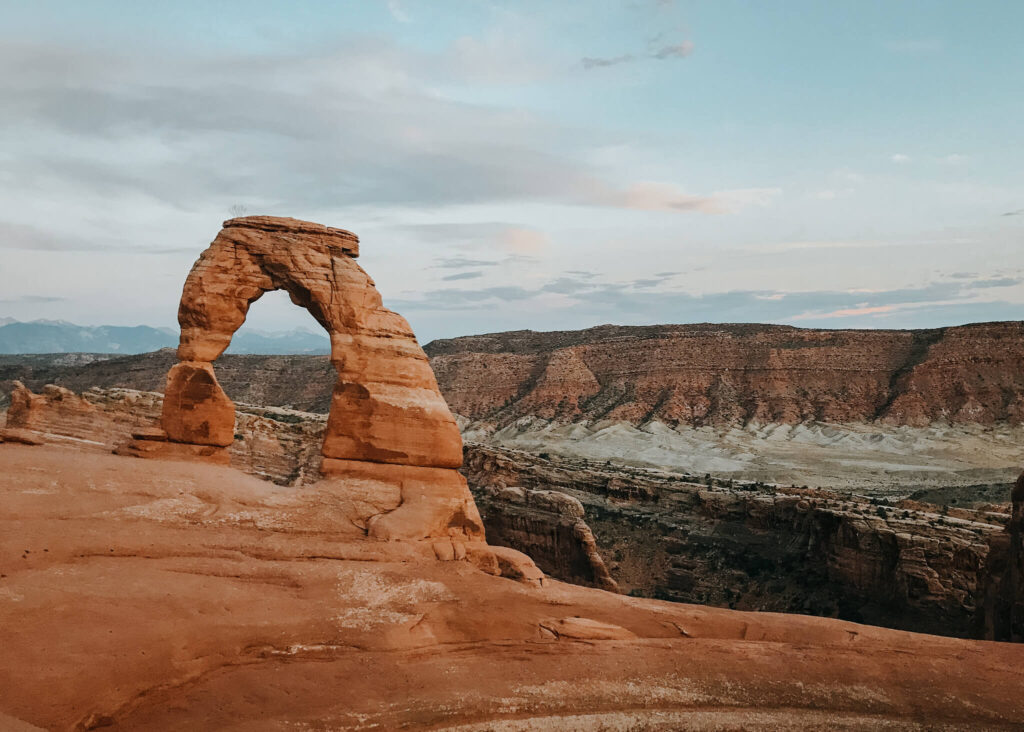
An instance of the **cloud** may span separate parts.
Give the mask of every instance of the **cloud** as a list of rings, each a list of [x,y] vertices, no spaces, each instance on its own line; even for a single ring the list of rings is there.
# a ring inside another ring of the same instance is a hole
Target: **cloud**
[[[513,257],[532,256],[546,251],[550,245],[549,237],[542,231],[525,226],[502,222],[475,222],[407,225],[398,229],[422,241],[479,252],[484,251],[507,254],[503,260],[489,260],[461,255],[443,258],[437,266],[451,268],[496,266]]]
[[[152,255],[180,254],[184,253],[197,254],[204,247],[155,247],[147,246],[143,243],[123,241],[119,238],[109,238],[99,241],[79,233],[71,234],[47,230],[32,226],[0,221],[0,249],[4,249],[58,252],[128,253]]]
[[[543,313],[550,319],[588,323],[609,322],[665,323],[671,322],[786,322],[827,325],[832,320],[845,320],[869,325],[873,319],[901,317],[910,322],[935,322],[946,314],[988,313],[1012,317],[1020,308],[1005,300],[983,295],[988,289],[1024,285],[1024,278],[980,278],[936,281],[917,287],[866,292],[741,290],[698,294],[660,287],[667,278],[647,277],[624,282],[597,281],[566,272],[538,286],[495,286],[476,289],[450,288],[427,291],[417,298],[399,301],[402,311],[424,319],[424,313],[466,311],[473,313],[486,311],[493,324],[505,323],[509,327],[518,327],[516,319],[522,314]]]
[[[660,60],[675,58],[684,58],[692,53],[693,49],[693,42],[685,40],[677,44],[664,46],[652,54],[651,57]]]
[[[434,268],[445,269],[459,269],[475,267],[491,267],[496,266],[501,263],[498,261],[474,259],[460,256],[441,258],[433,266]]]
[[[897,307],[892,305],[886,305],[882,306],[868,306],[840,309],[825,313],[807,313],[795,316],[792,319],[796,321],[810,319],[823,319],[840,318],[867,315],[874,315],[891,312]]]
[[[665,45],[660,45],[649,51],[641,54],[633,53],[627,53],[615,56],[605,57],[585,57],[580,60],[584,69],[589,70],[597,68],[605,68],[647,59],[661,61],[685,58],[693,52],[695,46],[689,39]]]
[[[960,165],[969,161],[969,156],[967,155],[956,153],[952,153],[941,158],[942,162],[948,165]]]
[[[1007,287],[1012,287],[1021,284],[1024,280],[1023,278],[1001,277],[1002,278],[982,279],[977,279],[971,282],[972,287],[981,289]]]
[[[457,273],[442,277],[441,279],[445,281],[455,281],[479,278],[483,276],[483,272],[479,271],[471,271],[467,272]]]
[[[905,154],[901,153],[897,153],[890,156],[891,162],[898,164],[903,164],[907,163],[911,161],[911,157]]]
[[[533,255],[541,253],[547,249],[549,245],[548,237],[542,232],[524,228],[511,228],[504,231],[499,238],[500,245],[508,252],[519,255]]]
[[[510,201],[585,202],[602,173],[584,160],[596,138],[514,109],[472,104],[433,92],[429,80],[467,83],[449,56],[433,56],[355,37],[333,49],[279,57],[229,54],[170,57],[68,47],[16,44],[0,47],[0,89],[0,141],[18,147],[18,155],[5,163],[7,175],[27,191],[83,190],[100,199],[141,195],[186,210],[221,200],[224,207],[242,200],[251,208],[295,211],[349,205],[436,206]]]
[[[24,295],[11,298],[0,299],[0,304],[42,304],[67,301],[69,298],[59,296]]]
[[[628,54],[607,58],[593,57],[584,57],[581,61],[583,68],[588,70],[595,68],[600,68],[613,66],[631,62],[637,59],[635,55]]]
[[[781,194],[781,188],[756,188],[717,192],[709,195],[698,195],[686,193],[673,183],[642,182],[634,184],[622,191],[608,191],[598,196],[606,205],[646,211],[697,212],[708,214],[731,213],[750,205],[765,206],[774,198]]]

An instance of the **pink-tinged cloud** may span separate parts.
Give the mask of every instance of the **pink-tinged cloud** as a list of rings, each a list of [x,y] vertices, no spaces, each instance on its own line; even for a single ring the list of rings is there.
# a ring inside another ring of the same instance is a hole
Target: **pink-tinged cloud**
[[[508,228],[501,233],[498,238],[500,244],[503,249],[513,254],[526,255],[540,254],[548,248],[549,239],[543,232],[525,228]]]
[[[781,194],[781,188],[755,188],[716,192],[706,195],[688,194],[672,183],[646,182],[638,182],[621,191],[608,191],[599,196],[599,202],[611,206],[644,211],[695,212],[710,214],[728,214],[750,205],[765,206],[775,197]]]
[[[839,318],[888,313],[897,309],[896,305],[886,305],[884,306],[879,306],[857,307],[845,309],[841,309],[825,313],[804,313],[793,318],[793,320]]]

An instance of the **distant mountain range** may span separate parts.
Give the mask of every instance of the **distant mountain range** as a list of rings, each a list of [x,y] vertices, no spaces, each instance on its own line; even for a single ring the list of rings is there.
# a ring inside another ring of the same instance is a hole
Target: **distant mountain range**
[[[40,320],[21,322],[8,318],[0,318],[0,354],[77,353],[136,354],[177,346],[178,334],[173,329],[145,326],[82,326],[64,321]],[[327,354],[330,350],[330,343],[326,334],[299,329],[283,332],[265,332],[242,328],[234,337],[227,352],[239,354]]]

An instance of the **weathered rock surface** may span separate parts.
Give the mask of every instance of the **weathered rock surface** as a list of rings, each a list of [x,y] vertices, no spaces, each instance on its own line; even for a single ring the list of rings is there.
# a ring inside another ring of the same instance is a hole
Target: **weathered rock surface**
[[[618,586],[605,565],[591,530],[585,520],[584,506],[577,499],[557,491],[527,489],[511,486],[478,486],[473,493],[485,525],[489,544],[511,547],[530,556],[545,573],[572,583],[618,592]]]
[[[1022,474],[1014,486],[1011,496],[1011,517],[1004,534],[998,537],[992,548],[989,563],[991,570],[980,584],[978,590],[981,621],[980,630],[983,637],[1016,642],[1024,642],[1024,474]]]
[[[39,396],[20,385],[12,395],[16,402],[33,404],[31,424],[36,434],[62,444],[132,455],[151,448],[153,457],[166,457],[171,449],[179,459],[199,459],[231,465],[247,473],[284,485],[297,487],[317,482],[323,473],[361,485],[365,491],[397,496],[402,506],[392,505],[386,518],[365,523],[369,535],[375,538],[425,540],[464,525],[467,535],[476,536],[481,520],[492,544],[524,552],[560,579],[616,591],[616,584],[607,571],[584,517],[582,505],[574,498],[551,491],[524,491],[522,505],[495,499],[485,490],[477,493],[488,512],[483,520],[472,501],[466,498],[463,476],[449,470],[322,459],[319,450],[326,427],[324,415],[239,404],[233,429],[235,437],[230,448],[221,452],[212,447],[167,442],[166,432],[156,426],[162,412],[162,395],[121,389],[90,389],[80,397],[67,390],[48,388]],[[533,583],[544,576],[513,553],[503,557],[506,571]],[[25,422],[23,412],[13,414],[14,422]],[[441,552],[456,551],[450,543]]]
[[[145,730],[289,729],[878,729],[1013,729],[1024,719],[1022,646],[923,636],[825,619],[723,610],[637,599],[551,581],[526,585],[484,573],[465,561],[437,561],[438,544],[371,540],[366,534],[369,516],[398,502],[396,494],[325,484],[298,489],[276,486],[224,467],[157,460],[138,460],[49,445],[37,448],[0,444],[0,724],[10,728]]]
[[[576,459],[549,457],[468,443],[464,469],[486,517],[497,509],[508,515],[492,522],[514,539],[516,548],[531,551],[531,532],[513,530],[546,520],[546,511],[534,509],[517,495],[525,489],[556,490],[577,498],[584,507],[598,547],[622,591],[681,602],[695,602],[748,610],[807,613],[945,635],[1012,639],[1002,620],[1011,604],[1024,602],[1024,589],[1008,580],[1006,553],[1010,536],[1008,506],[983,510],[947,509],[906,501],[887,503],[826,491],[737,483]],[[993,592],[1004,599],[998,608],[985,598]],[[542,567],[548,557],[538,552]]]
[[[549,332],[517,331],[434,341],[426,347],[443,392],[455,414],[500,428],[526,416],[569,422],[612,420],[639,425],[654,420],[671,425],[795,424],[807,421],[846,423],[881,421],[886,424],[920,426],[934,422],[994,424],[1024,422],[1024,322],[1000,322],[918,331],[849,330],[823,331],[771,325],[669,325],[638,327],[603,326],[579,331]]]
[[[174,366],[168,373],[161,420],[161,426],[167,438],[173,442],[226,447],[233,443],[235,412],[234,405],[217,382],[211,363],[182,361]]]
[[[233,420],[226,407],[229,401],[208,364],[221,355],[246,317],[250,305],[269,290],[286,290],[295,304],[304,307],[327,330],[331,340],[331,361],[337,372],[323,448],[325,458],[426,467],[455,468],[461,464],[461,438],[425,356],[405,319],[384,307],[372,280],[357,264],[358,238],[350,232],[286,218],[255,216],[229,220],[209,248],[200,256],[186,280],[179,310],[181,333],[178,357],[183,362],[169,372],[162,424],[172,441],[223,446],[230,444],[228,433]]]
[[[710,488],[703,478],[591,461],[537,455],[468,443],[464,469],[475,497],[489,541],[527,553],[547,574],[566,581],[611,589],[614,581],[625,591],[681,602],[697,602],[726,607],[835,616],[886,626],[951,635],[1009,639],[1007,602],[1015,594],[1024,603],[1024,586],[1011,583],[1007,569],[1009,504],[951,510],[907,500],[880,505],[856,496],[712,480]],[[127,390],[90,390],[80,397],[52,388],[39,395],[16,397],[35,404],[33,428],[47,441],[83,448],[110,450],[160,418],[161,396]],[[302,486],[319,481],[320,445],[326,422],[323,415],[239,404],[230,459],[236,468],[283,485]],[[80,401],[87,420],[70,407]],[[452,518],[460,514],[456,504],[448,509]]]
[[[321,472],[333,478],[333,484],[365,486],[398,497],[398,503],[374,516],[365,528],[372,539],[422,541],[433,539],[483,542],[483,527],[464,478],[455,470],[462,461],[461,434],[440,393],[426,357],[404,318],[385,308],[371,278],[355,263],[359,239],[350,232],[292,219],[258,216],[229,220],[208,249],[203,252],[186,279],[178,315],[181,332],[177,363],[168,373],[159,431],[142,430],[119,453],[143,458],[200,459],[227,465],[231,459],[227,448],[235,443],[235,407],[218,382],[212,362],[221,355],[246,317],[250,305],[267,291],[283,289],[327,330],[332,344],[331,362],[337,373],[323,439]]]

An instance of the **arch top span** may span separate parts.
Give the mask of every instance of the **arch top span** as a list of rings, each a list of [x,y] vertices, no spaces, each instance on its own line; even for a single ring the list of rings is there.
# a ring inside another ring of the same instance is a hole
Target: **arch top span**
[[[244,322],[251,304],[267,291],[286,290],[292,302],[307,309],[331,336],[331,360],[338,373],[322,453],[332,466],[343,460],[427,467],[458,467],[462,460],[461,438],[425,355],[405,318],[385,308],[373,281],[355,260],[359,252],[359,239],[353,232],[290,218],[251,216],[225,221],[223,229],[195,263],[186,280],[178,313],[181,330],[177,364],[169,372],[162,417],[163,428],[172,442],[219,447],[230,445],[233,439],[234,407],[217,382],[213,365]]]

